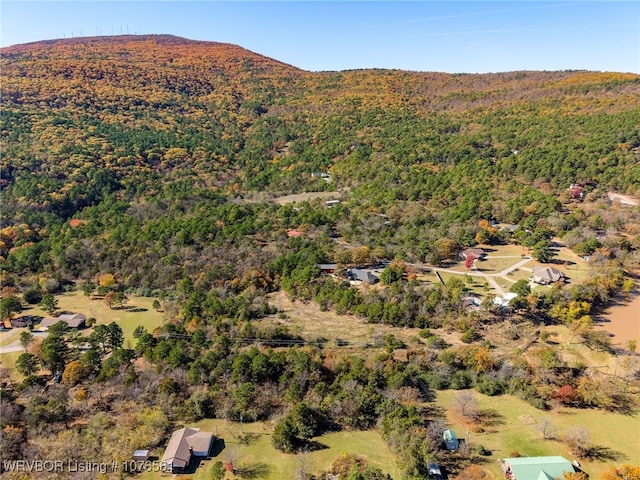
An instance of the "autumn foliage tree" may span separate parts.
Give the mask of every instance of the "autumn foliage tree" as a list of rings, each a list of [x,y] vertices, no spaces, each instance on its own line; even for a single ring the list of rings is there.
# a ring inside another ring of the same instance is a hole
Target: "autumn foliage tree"
[[[612,466],[607,470],[600,476],[600,480],[640,480],[640,466],[623,465],[621,466]]]
[[[561,387],[553,394],[553,398],[557,400],[561,403],[567,405],[575,405],[579,401],[580,397],[579,393],[572,385],[566,385]]]

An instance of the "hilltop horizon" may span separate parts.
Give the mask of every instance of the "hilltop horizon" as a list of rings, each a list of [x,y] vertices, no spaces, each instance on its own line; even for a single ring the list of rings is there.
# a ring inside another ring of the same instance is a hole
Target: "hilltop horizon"
[[[136,41],[157,40],[172,41],[176,44],[211,45],[235,47],[259,56],[308,73],[333,73],[357,71],[397,71],[409,73],[428,73],[452,75],[484,75],[518,73],[520,72],[541,73],[568,72],[607,73],[636,74],[632,72],[604,70],[574,69],[569,68],[556,70],[534,70],[530,69],[483,72],[450,72],[431,70],[412,70],[393,68],[372,67],[364,68],[347,68],[340,70],[328,70],[316,71],[306,70],[295,65],[289,64],[278,59],[247,48],[241,45],[213,40],[200,40],[167,33],[159,33],[157,34],[130,34],[110,35],[78,36],[70,38],[64,38],[46,39],[0,47],[0,52],[40,46],[51,46],[59,44],[81,44],[89,42],[107,42],[117,40],[125,41],[130,40]]]
[[[180,37],[238,45],[310,72],[374,69],[454,73],[487,73],[521,71],[551,71],[578,70],[640,73],[640,11],[637,2],[555,2],[482,1],[426,2],[277,2],[271,1],[249,2],[87,2],[74,5],[64,2],[42,2],[36,9],[28,2],[3,2],[0,45],[18,45],[46,39],[59,39],[122,34],[170,34]]]

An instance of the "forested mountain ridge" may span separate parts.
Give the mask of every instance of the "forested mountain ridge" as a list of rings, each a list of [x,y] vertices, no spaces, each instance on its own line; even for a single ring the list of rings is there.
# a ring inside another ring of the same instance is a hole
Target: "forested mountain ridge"
[[[193,41],[163,35],[107,37],[48,41],[2,49],[2,167],[3,227],[29,226],[17,229],[4,241],[2,254],[10,271],[38,271],[55,259],[58,267],[68,266],[69,244],[78,246],[80,256],[97,262],[95,235],[105,228],[110,238],[118,231],[106,210],[148,212],[122,217],[119,222],[139,221],[139,229],[152,230],[149,224],[176,210],[167,244],[175,243],[178,232],[185,236],[183,222],[210,225],[208,233],[189,232],[187,241],[206,248],[206,237],[230,238],[229,229],[210,226],[226,222],[218,218],[205,221],[194,209],[199,201],[226,204],[229,198],[261,192],[287,193],[349,187],[352,217],[372,211],[391,215],[396,223],[415,232],[374,234],[345,226],[339,231],[360,244],[383,245],[424,258],[431,244],[453,226],[472,225],[482,218],[531,225],[558,208],[555,196],[572,183],[586,183],[633,194],[639,192],[640,78],[632,74],[586,72],[520,72],[478,75],[373,70],[309,73],[232,45]],[[260,231],[267,232],[309,223],[296,215],[248,212],[256,206],[227,205],[219,208],[243,210],[241,216],[264,217]],[[336,226],[340,213],[315,213],[312,225]],[[80,220],[93,219],[91,233],[61,227],[75,217]],[[86,277],[113,266],[114,251],[108,263],[88,273],[86,261],[69,271]],[[132,237],[122,236],[118,242],[133,242],[145,256],[149,245],[134,239],[135,227],[121,225]],[[331,185],[310,174],[331,171]],[[474,235],[459,234],[458,242],[468,244]],[[9,249],[26,245],[11,258]],[[408,241],[419,232],[424,242]]]
[[[631,194],[640,192],[640,165],[637,152],[640,145],[640,78],[631,74],[580,72],[521,72],[481,75],[458,75],[380,70],[309,73],[231,45],[187,40],[169,36],[124,36],[49,41],[2,49],[2,168],[3,226],[28,225],[29,235],[14,233],[4,243],[3,254],[11,271],[39,271],[54,258],[59,267],[67,266],[71,237],[85,237],[77,254],[93,260],[72,268],[73,275],[89,276],[96,273],[84,271],[90,263],[95,270],[112,269],[117,253],[103,254],[110,262],[97,266],[103,246],[93,245],[100,230],[110,238],[119,230],[103,209],[148,211],[120,218],[121,228],[135,220],[146,230],[176,208],[182,220],[203,224],[202,214],[192,211],[200,196],[204,202],[259,192],[295,192],[350,187],[353,213],[373,210],[391,215],[401,226],[423,226],[424,243],[407,242],[407,236],[370,239],[367,233],[341,232],[358,242],[424,257],[432,243],[454,225],[461,226],[484,218],[513,223],[525,220],[531,225],[557,208],[555,196],[573,182],[596,183]],[[94,217],[91,233],[59,228],[73,218]],[[275,231],[302,223],[287,213],[288,221],[276,221],[268,214],[261,231]],[[226,238],[222,228],[209,227],[213,232],[186,235],[198,245],[212,235]],[[133,241],[144,258],[150,246],[122,235],[120,242]],[[319,171],[331,171],[332,185],[310,174]],[[334,224],[322,214],[311,223]],[[27,245],[12,259],[8,249]],[[168,234],[173,244],[181,226]],[[116,251],[131,252],[121,244]]]

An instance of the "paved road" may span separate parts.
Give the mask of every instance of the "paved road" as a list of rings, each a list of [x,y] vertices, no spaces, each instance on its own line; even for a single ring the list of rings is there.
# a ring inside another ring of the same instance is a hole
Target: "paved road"
[[[16,340],[10,343],[5,345],[3,342],[3,338],[5,335],[0,334],[0,353],[24,352],[24,347],[20,343],[19,339]],[[43,332],[32,331],[35,337],[42,338],[46,337],[47,333]],[[13,331],[13,329],[6,331],[7,335]]]
[[[513,265],[505,269],[500,272],[494,273],[485,273],[469,271],[456,271],[448,268],[438,267],[434,267],[428,266],[424,264],[413,264],[422,268],[430,268],[431,270],[454,274],[475,276],[491,278],[492,277],[500,277],[505,276],[517,269],[520,268],[530,261],[531,261],[531,257],[527,257]]]
[[[462,271],[455,271],[447,268],[426,266],[425,264],[412,264],[419,268],[429,268],[432,270],[447,273],[461,275],[468,275],[474,277],[484,277],[490,285],[498,292],[502,295],[506,293],[498,283],[496,280],[497,277],[504,277],[513,271],[522,267],[526,264],[531,261],[531,257],[492,257],[488,256],[487,258],[522,258],[520,261],[501,271],[496,273],[485,273],[469,271],[468,272]],[[506,278],[504,279],[510,282],[515,283],[512,279]]]

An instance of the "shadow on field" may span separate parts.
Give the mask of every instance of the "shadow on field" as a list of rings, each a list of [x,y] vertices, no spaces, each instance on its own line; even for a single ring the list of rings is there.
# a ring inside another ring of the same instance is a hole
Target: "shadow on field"
[[[584,454],[585,457],[591,460],[599,461],[604,462],[620,462],[628,459],[624,453],[616,451],[608,447],[604,446],[594,445],[589,448]]]
[[[258,479],[267,477],[270,474],[271,468],[268,464],[261,462],[257,462],[257,463],[245,465],[235,468],[233,473],[237,476],[244,479]]]
[[[217,438],[213,443],[212,448],[210,454],[210,456],[215,457],[217,456],[225,449],[226,445],[224,439],[221,438]]]

